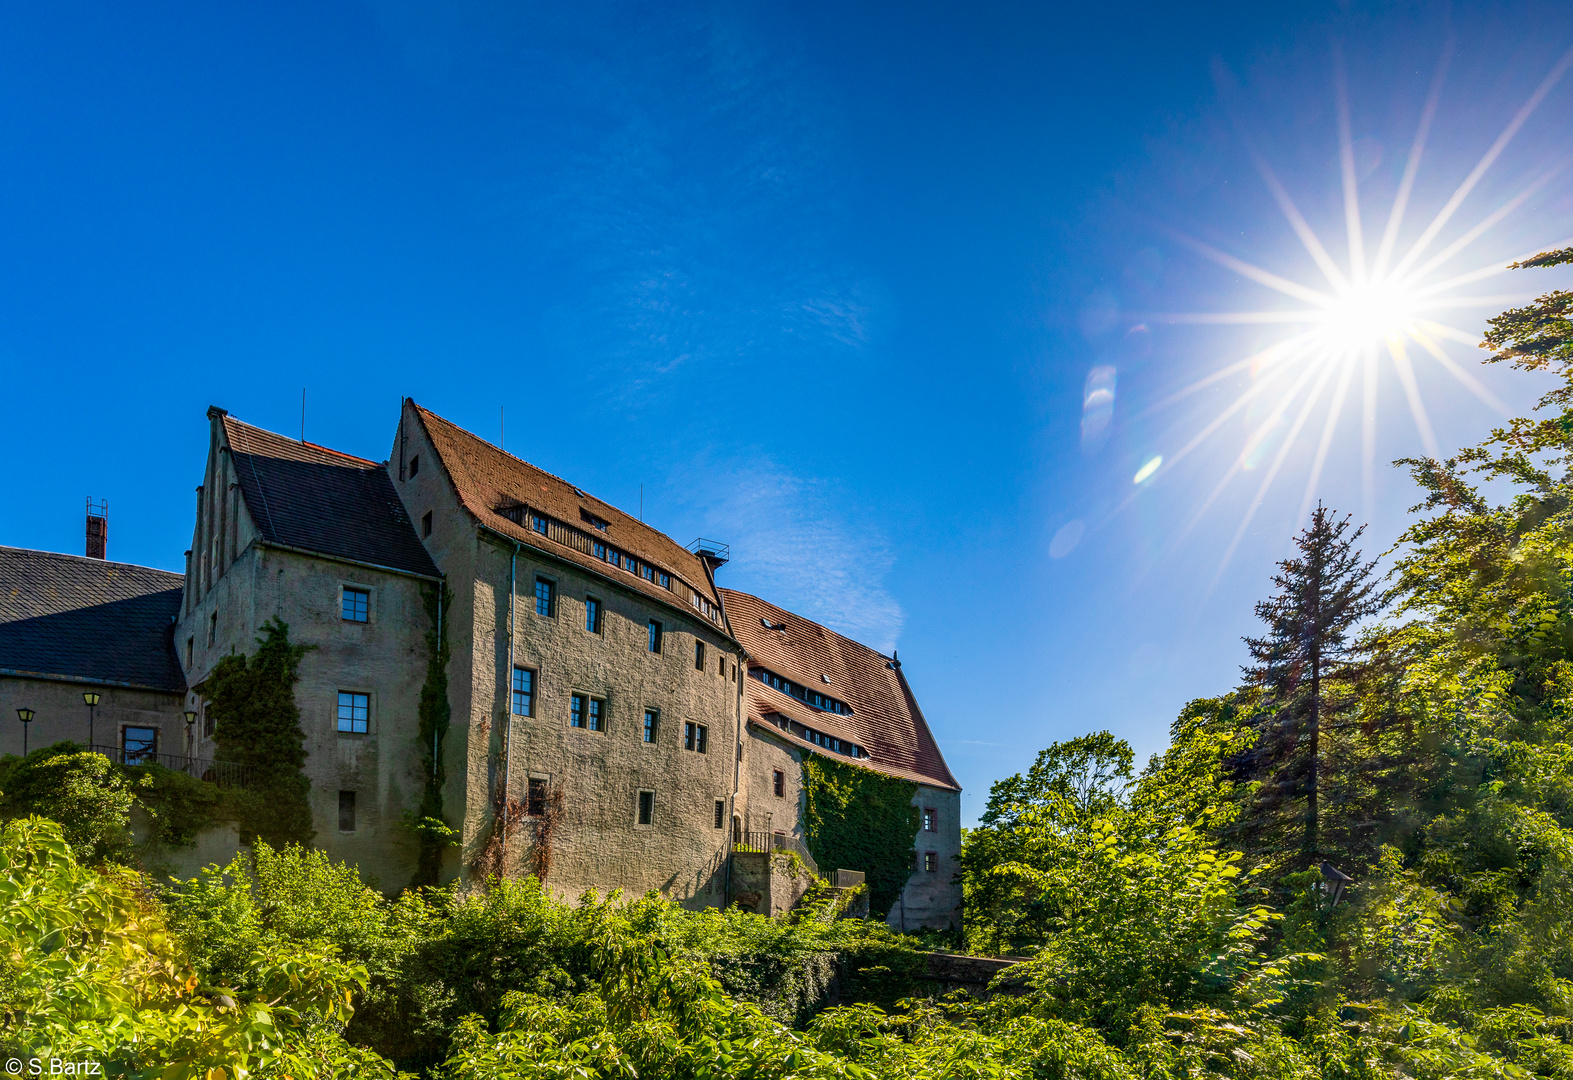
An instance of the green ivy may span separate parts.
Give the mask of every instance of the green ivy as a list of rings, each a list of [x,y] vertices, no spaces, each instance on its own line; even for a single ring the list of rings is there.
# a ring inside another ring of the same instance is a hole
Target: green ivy
[[[450,651],[445,629],[446,613],[451,607],[453,594],[445,584],[423,590],[423,601],[431,625],[426,635],[428,664],[418,706],[418,740],[425,783],[419,811],[407,816],[407,824],[415,831],[419,848],[418,864],[411,886],[436,885],[440,877],[442,851],[457,840],[458,834],[447,825],[444,813],[443,792],[446,776],[441,748],[451,723],[447,669]]]
[[[241,842],[250,844],[257,837],[278,848],[290,842],[309,845],[314,834],[309,798],[310,783],[302,770],[306,756],[299,709],[293,696],[302,657],[315,646],[291,645],[288,625],[276,617],[264,625],[253,657],[236,654],[221,659],[198,689],[209,701],[216,720],[215,741],[219,757],[248,767],[253,779],[246,789],[237,789],[233,796]]]
[[[914,839],[919,825],[919,811],[912,803],[918,787],[915,782],[890,777],[870,769],[809,754],[801,764],[806,803],[804,827],[808,849],[826,874],[838,868],[863,871],[870,890],[871,913],[882,919],[899,896],[910,875]]]
[[[234,821],[239,816],[235,789],[223,788],[180,771],[168,769],[155,764],[128,766],[124,770],[132,779],[136,799],[147,813],[149,832],[144,844],[150,848],[167,849],[193,846],[199,834],[226,821]]]

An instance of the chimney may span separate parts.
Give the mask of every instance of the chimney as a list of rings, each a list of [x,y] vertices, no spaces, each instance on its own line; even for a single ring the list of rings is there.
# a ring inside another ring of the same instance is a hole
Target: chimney
[[[87,500],[86,535],[86,556],[90,558],[107,559],[107,500],[97,503],[89,496]]]

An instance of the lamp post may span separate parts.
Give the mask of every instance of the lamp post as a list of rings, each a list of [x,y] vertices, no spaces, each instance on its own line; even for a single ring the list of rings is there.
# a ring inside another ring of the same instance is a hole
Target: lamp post
[[[100,693],[89,691],[83,694],[84,701],[89,708],[90,714],[89,745],[90,751],[95,743],[94,736],[94,728],[96,717],[96,707],[100,701]]]
[[[188,709],[184,713],[185,724],[186,722],[188,769],[193,756],[194,744],[194,725],[198,714],[193,710]]]
[[[29,726],[35,714],[33,710],[24,707],[16,709],[19,720],[23,725],[24,731],[24,758],[28,753],[28,736]]]

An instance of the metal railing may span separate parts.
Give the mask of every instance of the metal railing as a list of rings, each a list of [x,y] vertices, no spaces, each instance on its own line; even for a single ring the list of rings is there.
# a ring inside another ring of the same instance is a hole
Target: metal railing
[[[184,772],[199,779],[215,783],[221,787],[250,787],[255,773],[251,766],[190,756],[155,753],[134,748],[95,744],[88,748],[93,752],[99,753],[120,765],[131,766],[155,764],[173,771]]]
[[[815,877],[820,877],[819,868],[803,841],[796,837],[784,833],[748,831],[738,834],[733,844],[733,850],[741,852],[761,852],[784,851],[796,853],[804,862]]]

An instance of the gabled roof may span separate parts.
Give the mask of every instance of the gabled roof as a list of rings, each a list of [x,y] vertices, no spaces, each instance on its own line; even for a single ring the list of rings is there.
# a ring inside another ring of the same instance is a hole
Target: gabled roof
[[[462,504],[480,525],[519,543],[576,564],[625,586],[709,620],[720,633],[726,634],[719,598],[702,561],[664,534],[568,482],[510,454],[411,401],[409,405],[424,430]],[[673,577],[670,589],[628,570],[615,567],[594,552],[596,543],[612,548]],[[545,535],[531,527],[530,514],[544,515],[549,524]],[[590,519],[604,523],[603,529]]]
[[[172,642],[173,624],[182,604],[183,575],[150,568],[77,556],[0,546],[0,673],[54,677],[183,693],[187,687]]]
[[[826,754],[833,759],[867,765],[877,770],[937,787],[960,790],[897,663],[883,654],[750,594],[722,588],[721,592],[733,631],[747,653],[751,669],[760,667],[848,704],[852,714],[822,712],[751,677],[744,682],[748,719],[776,735],[810,751],[824,753],[819,747],[779,729],[768,717],[778,713],[824,733],[850,740],[870,753],[869,760]]]
[[[264,542],[437,579],[440,573],[418,537],[384,465],[254,427],[220,412],[222,427],[247,509]]]

